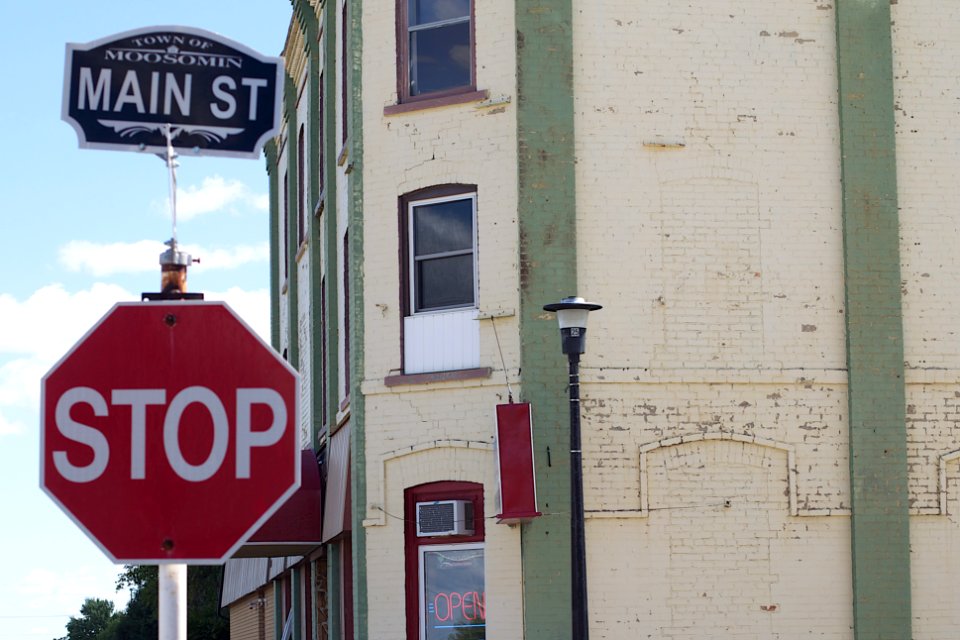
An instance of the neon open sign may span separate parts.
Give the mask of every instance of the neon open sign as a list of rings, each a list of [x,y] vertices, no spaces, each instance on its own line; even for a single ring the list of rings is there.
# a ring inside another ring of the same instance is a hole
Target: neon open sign
[[[459,621],[465,621],[468,626],[485,626],[485,593],[474,591],[465,593],[453,592],[441,592],[434,595],[433,602],[428,605],[431,621],[435,627],[449,627],[466,626],[455,624]]]

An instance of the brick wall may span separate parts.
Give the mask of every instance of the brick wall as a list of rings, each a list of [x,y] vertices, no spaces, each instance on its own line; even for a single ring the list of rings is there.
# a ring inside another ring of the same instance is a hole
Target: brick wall
[[[606,306],[592,316],[583,373],[584,453],[591,619],[594,633],[616,638],[797,637],[848,638],[852,636],[847,408],[834,12],[827,3],[744,3],[702,1],[647,4],[624,1],[575,10],[578,243],[580,294]]]
[[[956,249],[957,230],[955,204],[960,196],[960,186],[955,179],[957,160],[956,103],[960,92],[955,63],[960,47],[955,26],[960,15],[956,7],[923,1],[906,6],[891,5],[894,56],[894,81],[902,270],[902,294],[907,391],[907,425],[909,476],[912,514],[911,525],[911,561],[915,639],[951,637],[960,623],[954,577],[958,568],[953,550],[960,545],[958,465],[952,453],[960,449],[956,426],[960,417],[960,374],[960,334],[955,330],[960,320],[955,291],[960,273],[960,258]]]

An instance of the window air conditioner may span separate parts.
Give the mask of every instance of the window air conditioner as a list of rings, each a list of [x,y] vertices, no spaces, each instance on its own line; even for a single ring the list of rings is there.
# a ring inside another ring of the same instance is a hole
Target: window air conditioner
[[[474,511],[472,501],[464,500],[447,500],[431,502],[420,502],[416,504],[417,537],[459,536],[473,535],[475,531],[474,524]]]

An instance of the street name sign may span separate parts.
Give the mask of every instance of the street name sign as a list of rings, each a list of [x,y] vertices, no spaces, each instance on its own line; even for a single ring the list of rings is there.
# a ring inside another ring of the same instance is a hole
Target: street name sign
[[[223,302],[129,302],[117,304],[43,377],[41,411],[41,487],[114,562],[132,564],[177,563],[220,563],[229,558],[299,488],[301,456],[297,425],[299,386],[298,374],[265,343]]]
[[[173,147],[199,155],[258,157],[264,143],[279,132],[283,70],[282,58],[264,56],[241,44],[205,30],[179,26],[157,26],[128,31],[85,44],[67,44],[66,51],[62,116],[77,132],[81,148],[90,148],[167,153],[166,128],[169,126]]]

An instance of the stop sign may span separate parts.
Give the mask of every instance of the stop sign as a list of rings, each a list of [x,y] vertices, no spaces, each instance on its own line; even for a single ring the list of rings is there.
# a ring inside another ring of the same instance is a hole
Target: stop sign
[[[273,514],[299,486],[300,460],[297,428],[299,382],[297,373],[253,332],[226,304],[213,302],[147,302],[116,304],[47,374],[42,381],[41,488],[117,563],[219,563],[226,559]]]

